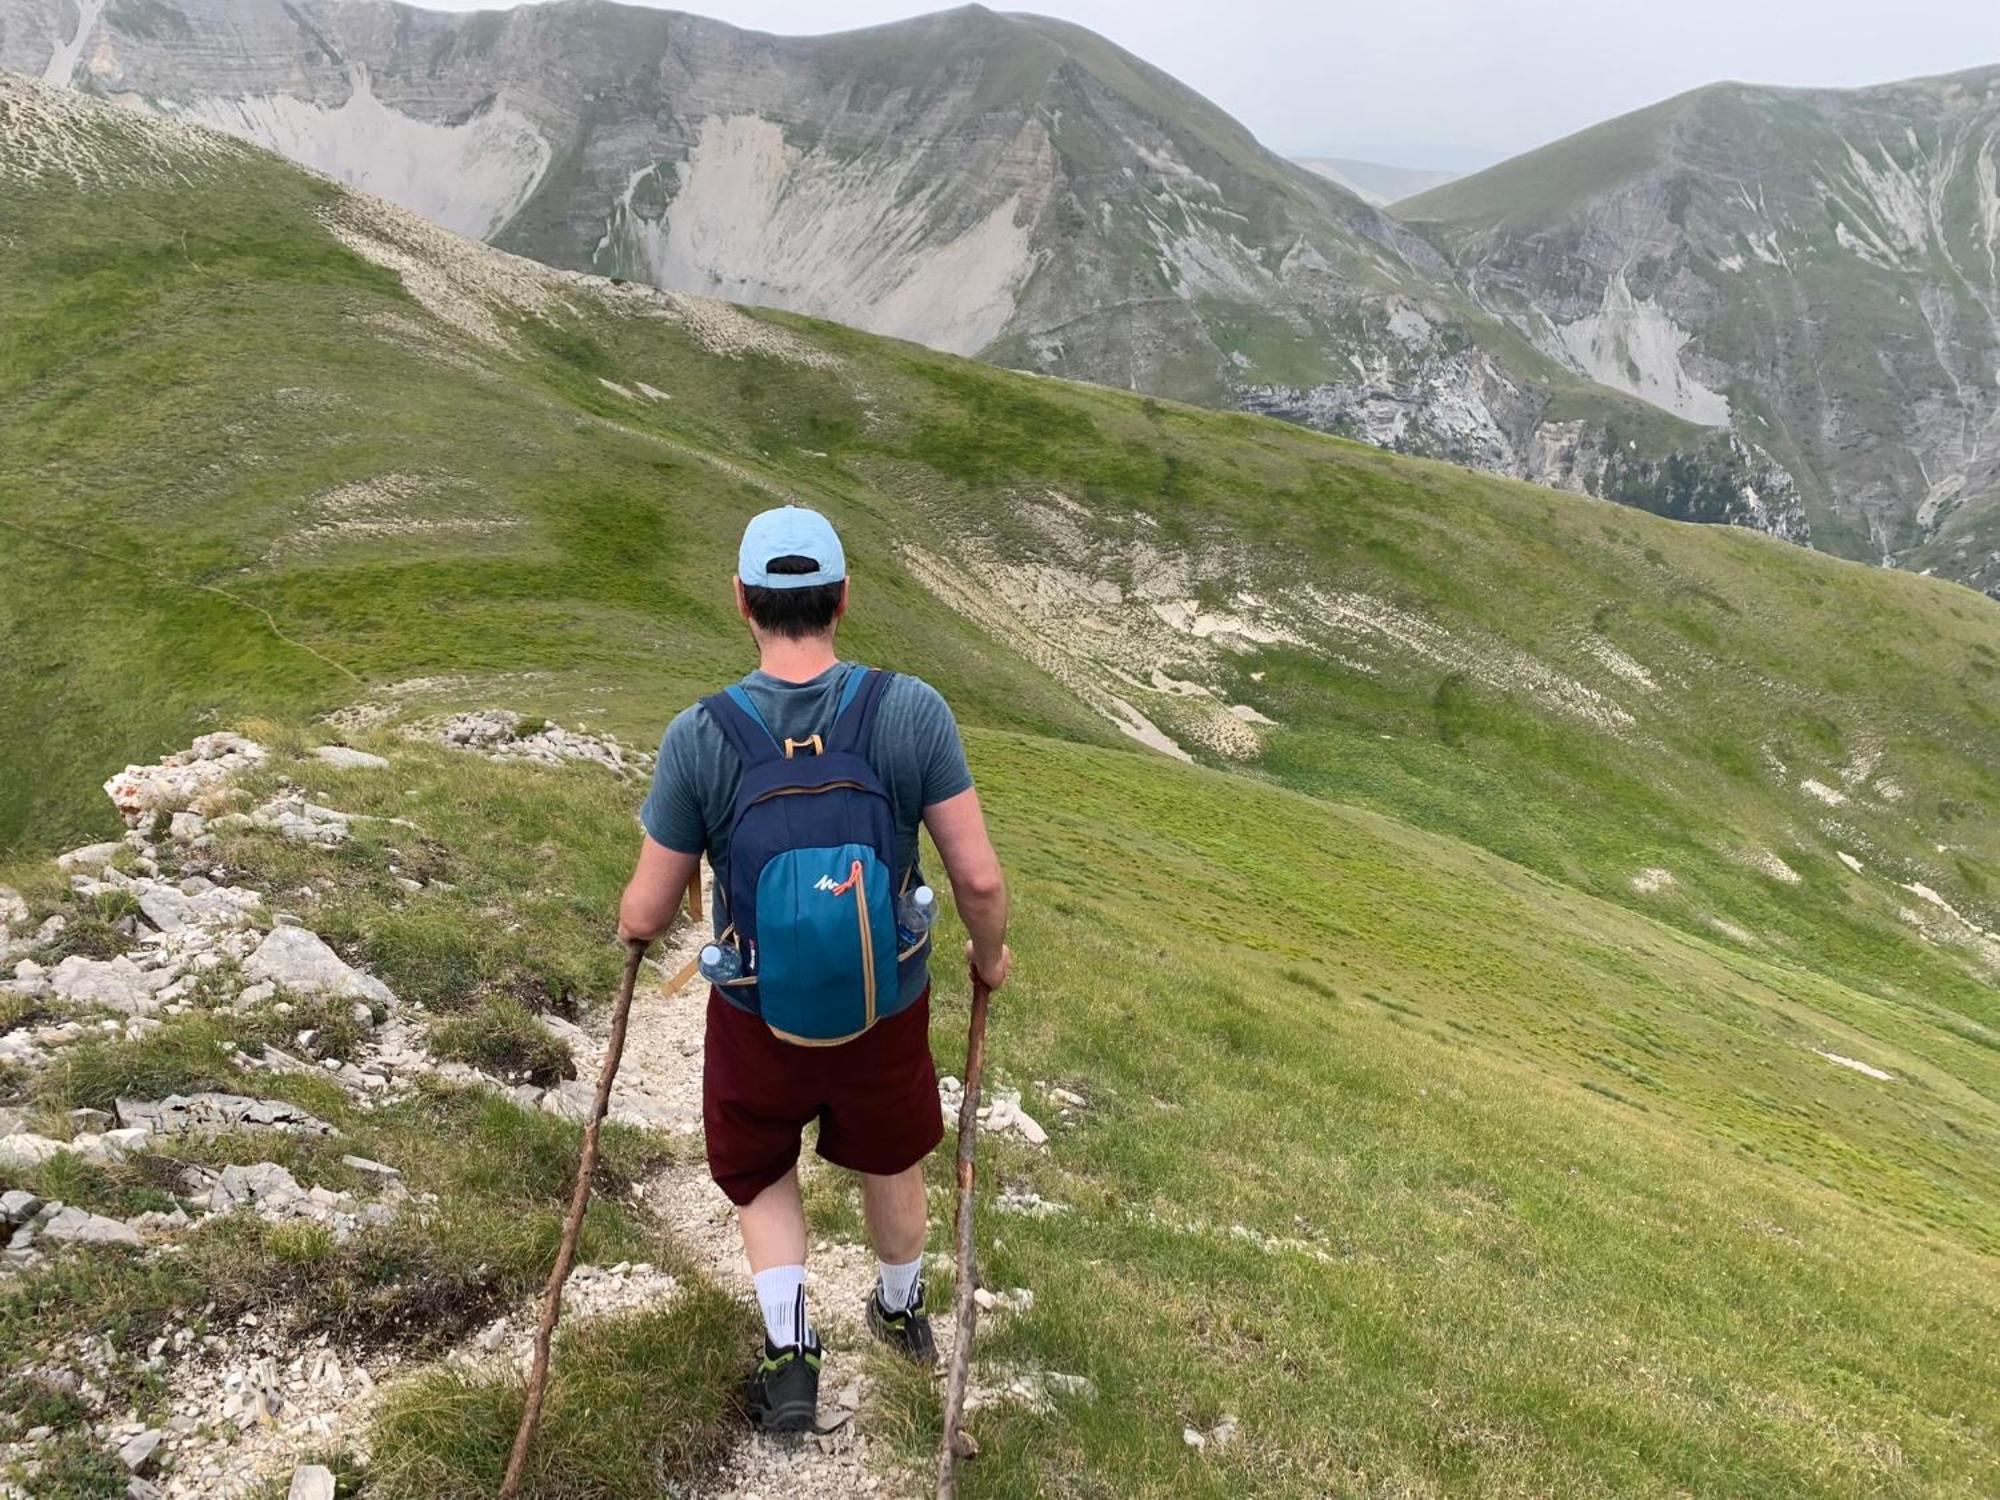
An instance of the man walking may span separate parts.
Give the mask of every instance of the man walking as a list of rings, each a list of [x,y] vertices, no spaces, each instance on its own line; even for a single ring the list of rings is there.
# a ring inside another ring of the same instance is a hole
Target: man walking
[[[834,637],[849,600],[844,550],[829,521],[807,508],[787,507],[755,516],[742,536],[735,595],[761,656],[758,671],[676,716],[666,731],[641,821],[647,834],[620,909],[620,937],[651,940],[667,929],[704,852],[714,868],[714,924],[726,961],[708,1000],[702,1099],[711,1176],[734,1203],[765,1324],[764,1351],[748,1382],[748,1416],[762,1431],[799,1432],[814,1426],[822,1349],[809,1320],[805,1285],[806,1225],[796,1169],[803,1126],[819,1120],[818,1154],[861,1175],[864,1213],[880,1270],[865,1316],[873,1334],[923,1364],[936,1359],[920,1273],[928,1222],[922,1165],[944,1130],[928,1042],[929,930],[900,930],[896,914],[924,881],[917,867],[919,823],[932,833],[969,939],[970,969],[995,991],[1009,976],[1005,889],[951,712],[938,692],[919,680],[839,661]]]

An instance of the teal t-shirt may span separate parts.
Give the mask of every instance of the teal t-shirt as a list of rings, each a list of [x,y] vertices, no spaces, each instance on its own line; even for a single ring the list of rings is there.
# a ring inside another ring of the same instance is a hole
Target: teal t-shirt
[[[697,704],[677,714],[664,733],[651,789],[639,816],[648,835],[666,848],[685,853],[706,853],[714,870],[713,914],[718,932],[726,923],[722,901],[728,878],[726,842],[742,772],[739,757],[709,715]],[[888,795],[895,827],[895,872],[898,880],[916,864],[922,809],[965,792],[973,783],[954,717],[940,693],[919,678],[897,674],[883,692],[867,756]],[[740,680],[774,737],[800,740],[829,731],[847,674],[861,668],[842,662],[804,683],[789,683],[758,670]],[[912,964],[904,977],[901,998],[910,1002],[928,985],[927,964]]]

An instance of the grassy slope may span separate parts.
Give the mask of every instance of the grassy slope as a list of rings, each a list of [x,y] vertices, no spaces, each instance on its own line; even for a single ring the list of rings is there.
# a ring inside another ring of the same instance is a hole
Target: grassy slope
[[[1073,1205],[1073,1213],[1030,1222],[988,1215],[990,1284],[1036,1288],[1034,1314],[988,1326],[991,1359],[1089,1375],[1099,1402],[979,1419],[981,1494],[1798,1495],[1979,1494],[1996,1480],[1992,1378],[1973,1330],[2000,1314],[1991,1275],[1994,1058],[1848,990],[1719,952],[1490,859],[1385,821],[1134,759],[988,735],[975,742],[1023,898],[1024,985],[1000,1010],[993,1050],[1003,1077],[1067,1084],[1094,1104],[1049,1158],[1002,1146],[989,1177]],[[1941,1067],[1899,1056],[1920,1090],[1894,1104],[1803,1048],[1898,1034]],[[1178,1434],[1243,1416],[1248,1440],[1197,1458]],[[1234,1233],[1236,1225],[1298,1245],[1268,1253]],[[1909,1232],[1911,1211],[1956,1221],[1932,1236]],[[820,1203],[829,1230],[854,1223],[852,1203]],[[915,1432],[932,1397],[904,1386]]]
[[[988,532],[1014,558],[1072,563],[1022,522],[1023,499],[1057,487],[1087,506],[1090,544],[1232,558],[1231,584],[1282,597],[1335,589],[1387,602],[1470,646],[1500,641],[1618,701],[1635,723],[1612,734],[1438,659],[1331,634],[1227,659],[1221,688],[1275,718],[1260,769],[1290,784],[1472,840],[1590,892],[1631,904],[1638,870],[1670,868],[1680,883],[1646,903],[1694,931],[1728,921],[1753,946],[1992,1023],[1993,997],[1956,952],[1912,940],[1901,883],[1923,883],[1993,928],[2000,895],[1999,609],[1949,585],[1849,567],[1749,536],[1669,525],[1623,510],[1328,441],[1279,425],[1010,375],[793,318],[784,324],[845,362],[830,370],[760,356],[718,360],[672,322],[603,313],[522,325],[512,354],[480,350],[425,319],[388,276],[309,226],[333,190],[259,158],[231,180],[121,191],[121,230],[107,236],[100,201],[66,189],[24,193],[19,271],[0,286],[0,512],[21,586],[0,596],[11,642],[4,687],[47,731],[7,742],[0,842],[53,844],[104,829],[100,774],[183,741],[206,716],[328,710],[387,682],[449,678],[443,694],[602,723],[639,738],[736,658],[739,631],[720,588],[737,522],[783,493],[832,508],[869,564],[851,639],[855,652],[916,667],[949,688],[968,720],[1100,741],[1108,731],[1059,687],[970,628],[900,568],[898,542],[950,547],[962,531]],[[1865,790],[1831,810],[1800,790],[1874,754],[1903,801]],[[355,505],[340,486],[405,476],[399,498]],[[1646,665],[1657,690],[1628,682],[1601,659],[1612,646]],[[324,527],[413,520],[439,529],[384,536]],[[1767,853],[1805,877],[1788,887],[1742,862]],[[613,394],[605,378],[670,391],[664,404]]]
[[[983,1259],[991,1285],[1034,1287],[1034,1313],[988,1321],[982,1346],[995,1363],[1087,1375],[1098,1400],[981,1415],[973,1493],[1982,1495],[1994,1481],[1994,1248],[2000,1069],[1992,1053],[1886,1003],[1793,969],[1747,961],[1467,848],[1378,817],[1145,754],[976,730],[970,744],[1017,887],[1022,982],[994,1015],[995,1084],[1055,1083],[1092,1101],[1047,1155],[988,1141]],[[341,772],[284,757],[246,791],[255,798],[288,776],[320,801],[421,826],[425,874],[452,884],[409,898],[386,875],[388,823],[330,852],[234,833],[226,857],[262,885],[318,890],[310,921],[411,998],[449,1016],[527,989],[604,996],[616,961],[600,934],[629,850],[632,787],[597,771],[500,767],[383,737],[393,773]],[[306,1328],[434,1346],[530,1288],[559,1208],[562,1129],[450,1097],[365,1116],[310,1079],[271,1083],[342,1127],[344,1139],[285,1158],[303,1180],[343,1187],[342,1150],[394,1161],[452,1210],[421,1235],[341,1253],[282,1234],[207,1230],[171,1275],[99,1255],[36,1279],[0,1304],[0,1357],[12,1361],[87,1315],[140,1349],[170,1310],[198,1308],[219,1276],[260,1310],[302,1303]],[[710,1456],[743,1328],[701,1292],[653,1322],[579,1334],[550,1420],[547,1495],[639,1497]],[[488,1495],[518,1408],[504,1386],[439,1376],[392,1402],[371,1492],[387,1497]],[[147,1045],[79,1053],[35,1095],[45,1105],[100,1104],[122,1089],[222,1083],[211,1024],[188,1020]],[[620,1134],[592,1254],[676,1263],[619,1187],[647,1164],[636,1137]],[[920,1461],[936,1393],[862,1350],[835,1351],[845,1379],[862,1359],[887,1388],[879,1421]],[[827,1178],[812,1205],[822,1233],[858,1234],[858,1204]],[[991,1192],[1034,1189],[1072,1211],[1035,1222],[1001,1216]],[[1177,1434],[1244,1416],[1237,1446],[1197,1460]],[[29,1184],[115,1211],[127,1186],[61,1179]],[[1904,1080],[1893,1089],[1823,1063],[1813,1046],[1864,1057]],[[947,990],[933,1043],[949,1059],[963,1029],[962,997]]]
[[[790,319],[845,368],[714,358],[673,324],[602,316],[520,329],[518,356],[480,354],[304,220],[333,190],[263,161],[227,179],[118,192],[117,213],[65,186],[20,190],[0,308],[0,520],[8,525],[0,690],[39,728],[0,749],[6,838],[26,851],[97,830],[103,774],[251,710],[299,718],[411,676],[446,678],[410,701],[501,702],[641,734],[742,657],[718,590],[736,523],[780,486],[834,510],[864,566],[854,652],[923,669],[958,701],[1020,892],[1024,979],[994,1039],[1002,1076],[1070,1083],[1095,1106],[1047,1159],[999,1153],[998,1180],[1032,1182],[1076,1211],[1034,1223],[986,1217],[991,1280],[1038,1289],[1036,1313],[989,1331],[993,1356],[1091,1374],[1099,1403],[982,1419],[981,1491],[1478,1493],[1982,1494],[1992,1489],[1996,1095],[1991,991],[1879,910],[1885,894],[1831,861],[1859,833],[1874,865],[1961,846],[1931,881],[1971,910],[1992,896],[1994,610],[1963,592],[1336,444],[1282,427],[1027,380]],[[1580,671],[1593,625],[1673,685],[1631,737],[1606,736],[1408,660],[1371,676],[1290,647],[1241,658],[1237,691],[1283,721],[1255,778],[1094,747],[1109,737],[1060,687],[960,621],[898,567],[894,544],[976,521],[1025,551],[1019,496],[1059,483],[1108,535],[1146,515],[1167,543],[1243,550],[1248,583],[1303,570]],[[631,836],[615,784],[436,765],[404,764],[442,838],[474,870],[563,832],[571,863],[519,963],[588,950]],[[344,894],[323,924],[419,998],[462,1006],[508,978],[473,892],[424,924]],[[1874,735],[1911,799],[1841,810],[1839,831],[1760,771],[1760,750],[1833,768]],[[302,541],[316,495],[390,472],[431,478],[391,511],[476,528]],[[1196,1462],[1177,1434],[1234,1410],[1251,1440]],[[1775,846],[1807,879],[1786,888],[1734,865],[1714,846]],[[1661,859],[1686,875],[1653,919],[1627,877]],[[1771,935],[1756,947],[1697,936],[1713,906]],[[1321,1250],[1268,1256],[1225,1234],[1236,1223]],[[1892,1088],[1823,1063],[1815,1046],[1896,1072]],[[653,383],[675,400],[638,407],[599,378]],[[919,1443],[927,1392],[896,1396]],[[342,784],[340,806],[397,792]],[[852,1209],[831,1193],[815,1209],[832,1226]]]
[[[1395,217],[1412,224],[1475,225],[1485,227],[1508,223],[1543,224],[1559,220],[1582,198],[1609,192],[1658,165],[1664,140],[1678,116],[1707,90],[1694,90],[1600,123],[1493,166],[1397,202],[1394,206]]]

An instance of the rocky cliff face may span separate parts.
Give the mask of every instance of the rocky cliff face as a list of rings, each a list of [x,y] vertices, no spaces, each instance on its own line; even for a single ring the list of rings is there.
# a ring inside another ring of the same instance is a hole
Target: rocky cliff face
[[[1719,84],[1623,118],[1398,205],[1397,211],[1449,253],[1480,303],[1567,367],[1769,452],[1795,477],[1816,545],[1850,556],[1940,572],[2000,594],[2000,68],[1862,90],[1785,90]]]
[[[1269,412],[1375,443],[1622,498],[1670,514],[1744,522],[1805,539],[1788,481],[1753,434],[1728,435],[1717,400],[1578,374],[1586,362],[1535,346],[1471,303],[1428,241],[1343,188],[1266,152],[1240,125],[1170,78],[1079,27],[972,8],[840,36],[778,39],[683,15],[577,0],[498,13],[445,15],[365,0],[0,0],[0,65],[248,138],[453,228],[557,265],[814,314],[1025,368],[1209,404]]]

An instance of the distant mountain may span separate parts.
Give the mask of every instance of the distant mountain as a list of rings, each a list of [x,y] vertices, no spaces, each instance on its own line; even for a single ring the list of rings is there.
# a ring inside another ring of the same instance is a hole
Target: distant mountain
[[[1457,180],[1465,174],[1455,172],[1407,168],[1348,158],[1326,157],[1296,157],[1297,164],[1344,187],[1374,206],[1384,206]]]
[[[1858,90],[1796,90],[1721,84],[1676,97],[1396,205],[1450,257],[1481,304],[1571,369],[1700,423],[1722,425],[1775,458],[1796,479],[1815,545],[1844,555],[1939,572],[2000,595],[2000,67]]]
[[[1463,297],[1433,245],[1356,195],[1263,149],[1243,126],[1169,76],[1075,25],[973,7],[849,34],[783,39],[671,12],[579,0],[476,14],[441,14],[367,0],[0,0],[0,65],[251,139],[458,230],[554,265],[810,313],[1000,363],[1207,404],[1263,411],[1378,444],[1634,501],[1676,516],[1740,521],[1803,540],[1786,479],[1749,441],[1581,378]]]

